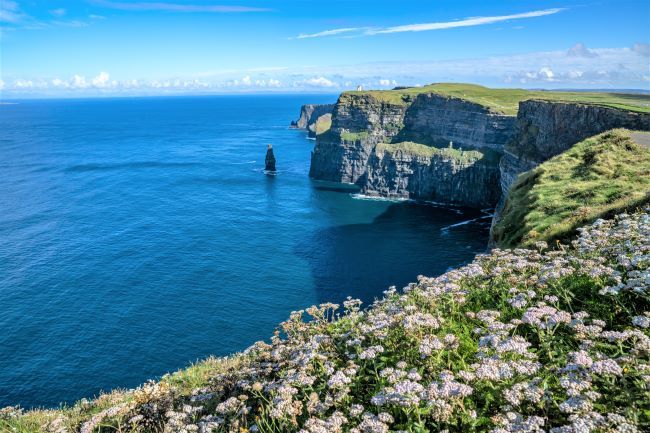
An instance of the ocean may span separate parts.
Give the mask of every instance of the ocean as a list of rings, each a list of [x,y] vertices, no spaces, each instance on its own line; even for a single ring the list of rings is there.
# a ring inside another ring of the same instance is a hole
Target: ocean
[[[437,275],[485,251],[489,219],[479,211],[430,204],[364,199],[350,186],[314,181],[308,177],[310,155],[314,142],[303,131],[288,129],[290,121],[297,118],[301,104],[335,102],[336,95],[250,95],[224,96],[45,100],[20,100],[0,107],[0,406],[19,404],[25,407],[51,407],[95,396],[101,391],[121,387],[133,387],[211,355],[223,355],[242,350],[258,340],[267,339],[290,312],[323,302],[340,302],[348,296],[359,297],[367,304],[393,284],[400,288],[420,275]],[[268,143],[274,147],[278,170],[274,177],[262,172]]]

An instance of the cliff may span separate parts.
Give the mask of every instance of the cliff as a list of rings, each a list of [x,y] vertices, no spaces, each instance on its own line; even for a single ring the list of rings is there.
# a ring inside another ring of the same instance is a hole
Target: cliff
[[[365,194],[411,198],[478,207],[496,207],[498,220],[510,187],[519,175],[567,149],[582,139],[613,128],[650,130],[650,97],[642,95],[627,95],[598,93],[530,91],[515,89],[489,89],[481,86],[458,84],[437,84],[429,86],[388,91],[359,91],[342,93],[334,107],[329,131],[319,135],[311,159],[310,176],[316,179],[357,184]],[[460,161],[451,155],[422,153],[424,146],[439,149],[447,148],[451,141],[454,149],[472,150],[491,157],[480,157],[472,161]],[[496,160],[500,166],[496,174],[494,165]]]
[[[365,176],[362,183],[361,193],[368,195],[378,195],[383,197],[420,199],[479,208],[486,208],[494,205],[499,198],[498,187],[499,177],[498,160],[493,152],[469,151],[445,148],[440,149],[416,143],[402,142],[394,144],[381,143],[375,146],[369,157]]]
[[[333,110],[331,128],[327,133],[318,136],[311,162],[310,176],[317,179],[358,184],[365,194],[439,201],[446,203],[480,207],[494,206],[498,199],[499,176],[494,153],[501,151],[514,134],[515,117],[498,113],[483,105],[459,98],[432,93],[428,94],[406,95],[398,99],[377,98],[373,93],[348,92],[341,95]],[[425,148],[440,149],[448,147],[451,142],[454,150],[473,150],[480,155],[474,158],[458,158],[458,154],[420,152]],[[393,148],[389,146],[406,142],[412,145]]]
[[[291,126],[295,128],[308,130],[309,136],[314,137],[319,133],[323,132],[322,130],[318,132],[316,131],[318,121],[327,123],[331,118],[331,114],[335,104],[306,104],[301,107],[299,120],[291,122]]]
[[[118,390],[59,409],[26,411],[13,407],[0,409],[0,431],[38,433],[169,432],[257,432],[261,433],[426,432],[641,432],[650,429],[647,383],[650,366],[650,286],[646,278],[650,251],[650,216],[647,212],[621,216],[584,227],[577,242],[551,251],[541,244],[536,250],[498,250],[477,257],[473,262],[434,278],[422,277],[400,290],[392,287],[366,309],[359,300],[349,299],[341,305],[328,303],[292,313],[268,342],[258,342],[242,353],[223,358],[211,358],[133,390]]]

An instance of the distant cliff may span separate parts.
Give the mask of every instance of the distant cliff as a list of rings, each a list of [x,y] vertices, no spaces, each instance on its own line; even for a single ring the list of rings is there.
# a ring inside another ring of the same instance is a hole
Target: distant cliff
[[[335,104],[307,104],[302,106],[299,119],[291,122],[291,126],[295,128],[308,130],[309,136],[314,137],[319,133],[317,123],[326,124],[330,123],[331,115]]]

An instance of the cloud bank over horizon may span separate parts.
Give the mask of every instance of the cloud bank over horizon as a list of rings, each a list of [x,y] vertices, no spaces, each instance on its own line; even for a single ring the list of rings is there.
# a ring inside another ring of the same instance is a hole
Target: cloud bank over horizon
[[[582,43],[577,43],[564,51],[536,52],[515,55],[429,62],[381,62],[324,67],[308,67],[296,68],[274,67],[197,73],[191,76],[152,80],[142,79],[114,79],[108,71],[101,71],[90,77],[79,74],[68,77],[31,78],[21,77],[1,77],[0,90],[5,97],[67,96],[238,93],[269,92],[337,92],[356,88],[359,84],[365,88],[388,89],[399,85],[416,86],[436,82],[468,82],[499,87],[566,88],[620,88],[619,83],[627,83],[629,88],[647,88],[650,84],[648,65],[650,58],[650,45],[641,43],[619,48],[589,48]]]

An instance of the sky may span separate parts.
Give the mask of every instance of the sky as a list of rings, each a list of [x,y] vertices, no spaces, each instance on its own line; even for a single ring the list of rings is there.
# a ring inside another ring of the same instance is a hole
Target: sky
[[[382,89],[440,82],[470,82],[495,87],[553,88],[650,89],[650,1],[646,0],[409,0],[375,1],[172,0],[0,0],[0,98],[239,93],[244,92],[337,92],[358,87]]]

